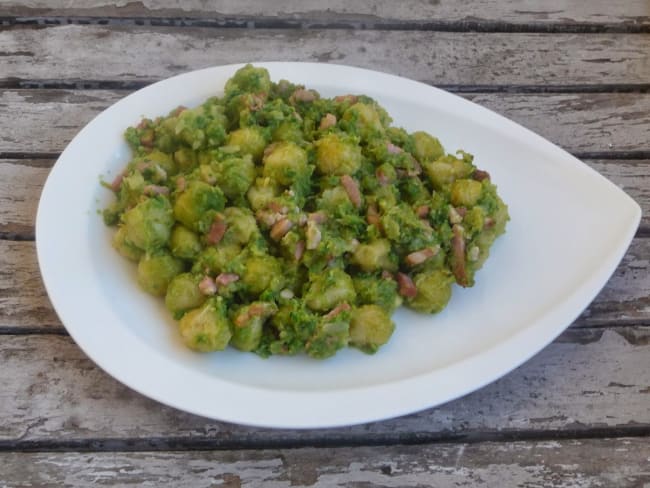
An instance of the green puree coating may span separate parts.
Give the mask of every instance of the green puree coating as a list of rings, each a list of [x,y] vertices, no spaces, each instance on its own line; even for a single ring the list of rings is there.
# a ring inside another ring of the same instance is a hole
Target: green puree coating
[[[488,173],[475,167],[472,156],[462,151],[448,155],[437,138],[421,130],[411,133],[393,125],[390,116],[376,101],[362,94],[323,98],[317,92],[285,80],[272,82],[266,69],[246,65],[227,82],[223,96],[214,96],[195,108],[179,107],[164,117],[142,120],[124,134],[134,157],[109,186],[117,198],[103,213],[106,224],[117,228],[111,243],[121,255],[137,264],[137,279],[143,290],[162,298],[179,325],[179,335],[189,348],[203,352],[234,348],[263,356],[305,354],[318,359],[329,357],[349,345],[371,355],[388,342],[395,328],[391,315],[401,304],[423,313],[438,313],[448,304],[454,283],[464,287],[472,286],[494,240],[505,231],[509,213]]]

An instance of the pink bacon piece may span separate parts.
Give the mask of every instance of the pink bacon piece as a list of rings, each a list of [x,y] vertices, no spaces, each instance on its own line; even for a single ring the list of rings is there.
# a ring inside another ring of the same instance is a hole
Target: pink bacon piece
[[[321,119],[319,127],[320,130],[324,130],[337,124],[337,120],[336,116],[330,113],[328,113]]]
[[[207,244],[216,245],[221,241],[224,236],[227,229],[227,226],[225,221],[221,215],[217,215],[214,220],[206,237]]]
[[[339,304],[333,309],[325,315],[322,317],[326,320],[328,320],[334,318],[344,311],[350,310],[351,308],[349,304],[345,302]]]
[[[358,184],[353,178],[348,175],[343,175],[340,180],[342,185],[351,201],[356,208],[360,208],[361,204],[361,195]]]
[[[283,218],[274,224],[271,229],[270,233],[270,237],[274,240],[278,241],[287,234],[290,229],[292,228],[293,224],[289,219]]]
[[[217,286],[226,286],[239,280],[240,279],[239,275],[232,273],[220,273],[214,280]]]
[[[217,286],[214,280],[210,276],[205,276],[200,282],[198,286],[200,291],[205,295],[210,296],[216,294],[217,290]]]
[[[410,276],[404,273],[399,272],[401,273],[397,273],[397,281],[399,285],[399,289],[398,291],[401,296],[412,298],[417,295],[417,288],[414,283]]]
[[[413,252],[409,254],[405,257],[405,261],[407,265],[411,266],[415,266],[424,262],[438,254],[440,248],[426,248],[421,250]]]

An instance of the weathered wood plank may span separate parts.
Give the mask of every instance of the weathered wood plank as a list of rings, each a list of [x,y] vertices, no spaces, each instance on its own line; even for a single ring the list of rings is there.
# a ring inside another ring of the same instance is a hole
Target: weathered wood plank
[[[71,16],[156,17],[210,18],[233,17],[283,19],[338,23],[355,20],[371,24],[384,21],[401,21],[419,23],[425,21],[490,21],[509,22],[518,24],[535,23],[549,24],[554,23],[628,23],[634,25],[650,23],[650,8],[645,0],[628,0],[622,5],[605,0],[591,0],[587,2],[568,2],[561,0],[439,0],[435,1],[411,0],[396,2],[389,0],[351,2],[343,0],[331,0],[325,4],[316,0],[285,0],[280,3],[257,0],[225,0],[214,3],[201,0],[192,0],[181,2],[177,0],[144,0],[137,2],[126,0],[111,2],[104,0],[88,0],[73,2],[62,0],[32,0],[22,1],[2,0],[3,15],[28,16]]]
[[[64,25],[42,29],[11,28],[0,31],[0,80],[111,80],[147,82],[203,67],[262,60],[328,62],[376,69],[439,85],[542,85],[647,84],[650,77],[647,54],[650,49],[650,34],[600,34],[586,35],[564,34],[447,32],[403,31],[272,29],[268,30],[193,28]]]
[[[233,487],[249,486],[306,487],[348,487],[352,486],[413,487],[467,487],[525,486],[582,487],[610,486],[637,488],[650,481],[647,458],[650,453],[650,444],[644,438],[620,438],[552,441],[527,441],[503,443],[439,444],[420,446],[396,446],[282,449],[231,451],[174,452],[2,453],[0,459],[3,467],[0,484],[17,488],[49,486],[84,487],[104,483],[120,487],[146,482],[152,486]]]
[[[0,160],[0,233],[17,236],[23,238],[32,238],[34,234],[34,225],[39,197],[51,166],[55,160],[9,160]],[[640,204],[643,213],[641,224],[642,229],[650,229],[650,160],[585,160],[585,162],[623,189]]]
[[[126,388],[95,367],[67,336],[47,335],[0,336],[0,405],[0,443],[6,448],[46,447],[54,448],[58,445],[84,445],[92,439],[94,447],[141,449],[150,446],[163,449],[186,447],[257,447],[274,443],[284,445],[312,445],[316,443],[384,443],[447,439],[482,439],[525,432],[560,431],[579,433],[595,429],[637,429],[650,427],[648,401],[650,390],[650,329],[646,327],[626,327],[618,329],[582,329],[570,330],[528,362],[500,380],[470,395],[437,408],[397,419],[353,427],[315,431],[278,430],[243,427],[192,416],[158,404]]]
[[[60,329],[61,323],[52,308],[43,286],[37,262],[34,242],[0,240],[0,328],[20,328],[27,329],[38,327]],[[647,323],[650,319],[650,238],[636,238],[618,268],[603,290],[587,308],[575,324],[576,327],[642,323]]]
[[[650,151],[650,120],[647,116],[650,111],[650,93],[515,94],[511,93],[490,93],[486,94],[464,94],[466,98],[509,117],[568,150],[575,153],[587,152]],[[61,151],[77,132],[99,112],[127,94],[127,91],[101,90],[19,90],[0,90],[0,127],[4,128],[0,136],[0,153],[55,153]],[[137,121],[124,121],[126,126]]]

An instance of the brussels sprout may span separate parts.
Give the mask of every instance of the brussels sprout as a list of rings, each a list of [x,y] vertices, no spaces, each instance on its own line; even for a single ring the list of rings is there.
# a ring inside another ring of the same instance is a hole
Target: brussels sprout
[[[393,271],[397,269],[396,259],[390,254],[391,248],[390,242],[386,239],[378,239],[366,244],[361,244],[357,247],[352,256],[352,261],[356,264],[364,271],[368,272],[383,269]]]
[[[224,237],[224,242],[234,242],[242,245],[248,243],[251,238],[259,234],[257,223],[251,211],[245,208],[233,207],[228,207],[223,211],[227,227],[226,233]]]
[[[330,310],[338,304],[342,302],[354,303],[356,299],[356,294],[351,277],[344,271],[335,267],[313,277],[312,277],[307,293],[303,296],[307,306],[313,310],[322,311]]]
[[[238,199],[244,196],[255,180],[256,176],[255,166],[250,155],[246,155],[241,158],[231,157],[213,164],[214,172],[216,183],[227,197],[232,200]]]
[[[314,333],[309,339],[306,344],[306,351],[309,356],[319,359],[324,359],[332,356],[340,349],[348,345],[349,338],[350,318],[349,313],[342,313],[333,318],[324,317],[319,321]]]
[[[164,170],[167,176],[172,176],[178,172],[178,166],[175,161],[170,155],[163,152],[159,150],[154,150],[145,155],[142,161],[154,163]]]
[[[368,140],[379,135],[383,134],[385,130],[382,124],[378,111],[371,105],[363,103],[356,103],[344,111],[342,119],[352,130],[360,135],[363,140]]]
[[[202,246],[198,235],[182,225],[176,224],[172,230],[170,241],[170,246],[172,254],[177,257],[185,259],[195,259],[202,250]]]
[[[438,139],[425,132],[419,131],[412,134],[412,138],[414,147],[414,155],[420,162],[433,161],[444,155],[444,151],[443,147]]]
[[[303,177],[309,170],[307,164],[307,153],[300,147],[292,142],[280,142],[273,145],[271,150],[263,157],[263,176],[273,179],[281,185],[289,186],[299,178]]]
[[[232,326],[226,314],[226,307],[222,297],[215,297],[207,300],[201,307],[193,309],[188,312],[180,319],[179,328],[184,343],[190,348],[200,352],[207,352],[221,350],[226,348],[232,336],[231,331]]]
[[[243,351],[253,351],[259,346],[262,336],[264,322],[271,316],[278,311],[277,307],[274,303],[268,302],[252,302],[251,304],[239,308],[234,314],[233,323],[234,321],[233,336],[230,343],[235,347]]]
[[[264,68],[257,68],[248,63],[247,65],[239,69],[226,83],[225,90],[227,96],[242,92],[258,93],[263,92],[268,93],[271,89],[271,83],[268,71]]]
[[[208,211],[221,211],[224,207],[225,199],[221,190],[201,181],[190,181],[183,192],[179,194],[173,208],[173,216],[184,225],[190,229],[196,231],[203,232],[207,231],[213,219],[214,215]]]
[[[226,139],[226,144],[229,146],[238,146],[242,154],[249,154],[256,162],[260,162],[266,145],[266,140],[260,129],[253,127],[244,127],[231,132]]]
[[[168,199],[162,196],[156,196],[158,197],[148,198],[123,214],[122,218],[126,235],[126,239],[139,248],[148,251],[165,245],[169,240],[174,220],[172,213],[172,209]]]
[[[221,244],[216,247],[212,246],[208,247],[201,252],[197,258],[191,270],[197,273],[208,273],[212,275],[216,275],[220,273],[229,271],[229,266],[241,252],[241,247],[236,244]]]
[[[459,179],[454,181],[451,187],[451,203],[455,206],[471,207],[475,205],[481,196],[482,186],[481,182],[468,179]]]
[[[268,178],[257,178],[254,185],[250,187],[247,193],[247,199],[252,209],[256,211],[262,209],[267,206],[268,203],[279,194],[278,184],[272,179],[267,177]]]
[[[368,275],[354,276],[353,281],[359,304],[375,304],[381,307],[388,312],[391,312],[402,304],[402,299],[398,293],[398,288],[395,280],[378,276]]]
[[[394,330],[395,326],[388,313],[378,305],[371,304],[362,306],[353,310],[350,323],[350,344],[367,353],[375,353],[379,347],[388,342]]]
[[[467,162],[451,155],[447,155],[433,162],[424,163],[423,166],[434,188],[438,190],[445,188],[452,183],[456,179],[469,177],[473,170],[473,166]]]
[[[429,272],[421,273],[415,276],[414,281],[418,293],[415,297],[407,299],[408,304],[417,311],[428,313],[436,313],[442,310],[446,305],[451,297],[452,287],[452,283],[455,281],[453,275],[447,270],[434,270]]]
[[[184,147],[179,149],[174,152],[174,159],[181,171],[185,172],[189,172],[197,166],[198,162],[197,153],[191,149],[186,147]]]
[[[112,242],[113,247],[123,256],[129,260],[137,262],[144,255],[144,251],[131,243],[127,238],[126,228],[122,225],[118,227],[118,228],[113,237]]]
[[[316,147],[316,165],[320,173],[327,175],[336,175],[353,174],[361,167],[361,149],[348,138],[343,139],[341,136],[333,133],[328,133],[314,143]]]
[[[139,284],[144,290],[153,295],[161,296],[165,295],[168,285],[175,276],[182,272],[183,266],[181,261],[166,253],[161,253],[153,255],[148,254],[141,258],[138,264],[137,274]]]
[[[285,141],[289,141],[297,143],[303,141],[304,137],[301,124],[294,120],[289,120],[281,123],[277,127],[273,132],[272,139],[274,142]]]
[[[167,288],[165,299],[166,308],[177,318],[188,310],[201,306],[207,298],[199,288],[199,283],[202,278],[201,275],[195,275],[188,273],[181,273],[172,279]]]
[[[242,281],[250,293],[257,295],[268,289],[275,291],[279,291],[284,285],[284,279],[279,259],[269,255],[263,255],[261,256],[252,256],[246,262],[245,270],[242,277]]]

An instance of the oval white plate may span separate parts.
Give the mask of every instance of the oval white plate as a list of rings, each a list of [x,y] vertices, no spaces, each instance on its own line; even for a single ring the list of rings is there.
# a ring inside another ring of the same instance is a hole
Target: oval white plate
[[[395,124],[410,131],[427,130],[440,138],[449,153],[461,148],[475,155],[476,165],[489,171],[510,208],[511,218],[506,234],[498,239],[474,289],[455,288],[450,305],[438,316],[424,316],[401,309],[396,315],[397,330],[389,343],[372,357],[350,348],[323,362],[297,356],[265,359],[231,350],[212,354],[193,354],[180,343],[175,324],[161,302],[139,290],[134,277],[135,266],[121,258],[110,246],[111,229],[105,228],[97,211],[110,201],[111,194],[99,185],[100,174],[109,181],[126,163],[130,154],[122,138],[123,131],[142,117],[163,115],[179,105],[194,106],[222,90],[225,82],[241,65],[217,67],[188,73],[151,85],[119,101],[91,121],[66,148],[50,174],[40,199],[36,227],[38,259],[47,291],[58,314],[69,333],[90,358],[116,379],[145,395],[173,407],[216,419],[257,426],[311,428],[354,424],[406,414],[446,402],[474,390],[502,376],[542,349],[576,318],[608,280],[629,244],[640,221],[640,207],[616,186],[561,149],[524,128],[492,112],[449,93],[396,76],[346,66],[299,63],[255,63],[268,69],[274,82],[284,78],[317,89],[325,96],[360,92],[376,98],[392,116]]]

